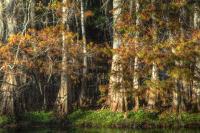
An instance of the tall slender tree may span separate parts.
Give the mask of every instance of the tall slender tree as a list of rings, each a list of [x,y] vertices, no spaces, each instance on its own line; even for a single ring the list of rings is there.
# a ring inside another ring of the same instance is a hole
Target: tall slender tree
[[[3,2],[1,2],[0,5],[0,41],[3,41],[4,35],[4,22],[3,17],[4,19],[3,14],[3,10],[4,12],[3,7],[4,9],[3,4]]]
[[[196,80],[193,81],[192,96],[192,102],[196,104],[197,111],[200,111],[200,83]],[[194,6],[193,17],[193,29],[195,30],[199,30],[200,18],[200,12],[199,12],[200,10],[198,2],[194,2],[193,8]],[[198,77],[198,70],[200,70],[200,58],[196,58],[195,66],[194,71],[194,76],[195,78]]]
[[[80,97],[79,98],[80,106],[86,106],[87,102],[87,95],[88,91],[87,88],[88,90],[87,85],[87,68],[88,70],[87,65],[87,50],[86,43],[87,45],[86,38],[85,22],[85,16],[84,12],[85,4],[84,0],[80,0],[81,6],[81,29],[82,33],[83,49],[83,72],[81,84],[82,84],[81,87]]]
[[[127,104],[127,96],[125,88],[122,87],[122,76],[123,78],[122,71],[122,67],[120,63],[120,56],[117,52],[113,54],[112,61],[111,73],[110,80],[110,106],[112,111],[116,111],[123,112],[127,111],[128,107],[127,109],[128,102]],[[113,0],[113,49],[115,50],[119,48],[121,44],[121,42],[120,35],[118,31],[117,26],[120,22],[121,21],[120,17],[122,12],[122,1],[120,0]]]
[[[139,69],[139,60],[136,54],[134,61],[134,68],[133,83],[133,88],[134,90],[132,91],[137,92],[140,90],[138,90],[139,88],[139,77],[138,73]],[[136,29],[135,36],[136,40],[135,45],[135,51],[137,51],[139,37],[139,33],[138,29],[140,24],[139,12],[140,4],[138,0],[135,0],[135,7],[136,21],[135,20],[136,27],[137,31]],[[136,92],[134,99],[135,103],[135,107],[134,109],[136,112],[139,108],[139,97],[137,93]]]
[[[156,45],[157,41],[157,34],[158,30],[157,32],[156,16],[155,9],[156,7],[155,0],[151,0],[152,7],[155,7],[152,9],[154,9],[151,15],[152,22],[152,26],[153,30],[152,39],[153,45]],[[157,93],[157,92],[156,88],[152,86],[151,88],[150,86],[148,101],[148,108],[151,109],[155,108]],[[151,81],[152,83],[156,83],[158,80],[158,70],[156,62],[153,62],[152,67],[151,77]]]
[[[4,75],[3,82],[1,86],[2,95],[1,104],[1,110],[0,108],[1,114],[5,114],[14,115],[18,113],[19,109],[17,101],[19,91],[18,93],[17,87],[16,72],[14,63],[12,60],[12,56],[10,59],[5,65],[6,71],[5,69]],[[16,13],[16,6],[17,2],[13,0],[9,0],[7,1],[3,1],[2,4],[4,5],[3,12],[6,15],[3,17],[6,24],[6,29],[5,26],[3,31],[5,31],[6,35],[5,39],[7,40],[10,36],[16,33],[17,22]]]
[[[67,73],[67,67],[68,62],[67,51],[67,47],[68,47],[66,43],[67,41],[65,30],[66,28],[68,32],[69,30],[69,26],[67,20],[68,22],[69,6],[71,1],[65,0],[63,0],[62,3],[62,23],[63,27],[62,38],[62,56],[61,73],[61,79],[60,88],[58,94],[56,103],[57,107],[57,112],[62,116],[69,113],[69,112],[71,108],[70,104],[71,100],[70,94],[71,90],[69,89],[71,89],[69,85],[69,77]]]

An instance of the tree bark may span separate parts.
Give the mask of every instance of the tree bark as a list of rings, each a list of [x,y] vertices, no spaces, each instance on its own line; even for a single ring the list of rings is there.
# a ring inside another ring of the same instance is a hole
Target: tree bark
[[[121,58],[119,54],[115,53],[114,54],[112,60],[111,74],[110,79],[110,89],[109,93],[110,97],[110,106],[112,111],[126,112],[128,110],[127,107],[127,96],[126,91],[122,86],[122,76],[123,78],[122,71],[122,67],[120,64],[120,58]],[[113,12],[113,48],[114,50],[120,47],[121,41],[120,37],[119,36],[118,32],[116,28],[117,25],[120,21],[120,16],[122,8],[121,5],[122,0],[113,0],[113,7],[114,11]]]
[[[18,89],[17,88],[18,85],[16,79],[15,71],[13,65],[14,64],[10,64],[5,67],[7,68],[4,74],[3,83],[1,86],[2,95],[1,104],[1,108],[0,113],[6,115],[15,115],[21,110],[20,108],[20,104],[18,100],[20,96],[20,93]],[[16,33],[16,26],[17,26],[15,10],[15,0],[6,0],[8,1],[4,1],[0,4],[3,4],[4,7],[2,8],[5,10],[1,10],[5,13],[5,19],[6,27],[4,27],[5,31],[6,31],[6,35],[5,39],[7,40],[9,36]]]
[[[6,0],[8,1],[4,1],[5,11],[5,15],[6,13],[5,17],[7,26],[6,34],[7,32],[6,36],[7,35],[6,39],[8,39],[9,36],[16,33],[16,27],[17,25],[15,8],[17,7],[15,7],[16,1],[14,0]]]
[[[30,11],[30,26],[31,28],[35,28],[35,3],[36,5],[35,0],[31,0]]]
[[[133,92],[134,92],[136,93],[132,95],[135,95],[134,100],[135,102],[134,111],[137,111],[139,108],[139,98],[138,93],[139,89],[138,91],[139,87],[139,77],[138,73],[139,67],[139,60],[137,56],[137,54],[135,55],[134,64],[134,68],[133,83]],[[136,21],[135,20],[136,26],[137,28],[138,29],[138,28],[140,24],[139,11],[140,5],[138,0],[135,0],[135,7]],[[139,32],[138,30],[136,31],[135,38],[136,38],[135,47],[135,51],[137,51],[138,44]]]
[[[3,7],[4,9],[3,4],[3,2],[0,2],[0,41],[3,41],[4,39],[4,29],[5,31],[4,23],[3,18],[4,20],[3,14],[4,12]]]
[[[156,100],[157,96],[157,92],[158,93],[155,87],[150,87],[149,91],[148,104],[148,108],[151,109],[155,109]],[[154,31],[152,41],[153,41],[153,45],[156,45],[157,41],[157,30],[155,11],[153,11],[151,16],[152,22],[152,26]],[[152,83],[156,83],[158,80],[158,70],[157,66],[155,62],[153,62],[152,67],[151,81]],[[151,0],[151,3],[154,7],[155,5],[155,0]]]
[[[0,113],[6,115],[15,115],[15,97],[16,99],[15,94],[15,89],[17,85],[16,78],[15,80],[15,75],[13,75],[13,72],[9,72],[4,74],[4,82],[1,87],[2,95],[1,107],[1,111]]]
[[[71,105],[70,105],[71,100],[70,96],[71,90],[69,89],[71,89],[69,85],[69,77],[67,73],[67,47],[66,42],[67,38],[65,36],[65,31],[63,31],[62,36],[62,58],[61,79],[60,88],[58,93],[56,102],[57,109],[57,113],[61,116],[68,114],[71,109]],[[62,23],[65,30],[65,25],[67,25],[67,29],[69,30],[69,27],[67,23],[68,19],[68,11],[67,0],[63,0],[62,15]]]
[[[173,93],[173,103],[172,105],[173,111],[178,112],[180,112],[186,110],[185,99],[184,100],[186,92],[187,82],[184,78],[179,76],[179,78],[176,78],[175,81],[175,87]],[[184,28],[185,18],[186,16],[184,7],[181,7],[180,10],[179,20],[180,24],[180,38],[183,42],[183,40],[185,36],[185,32]],[[182,63],[185,63],[181,60],[179,61],[175,61],[175,64],[176,66],[181,68],[184,64]],[[177,53],[176,52],[173,48],[172,51],[173,53]]]
[[[182,111],[186,111],[185,94],[186,96],[187,86],[187,80],[186,82],[185,77],[182,77],[182,79],[178,81],[180,84],[180,105],[179,112]],[[186,20],[186,11],[185,7],[182,7],[180,10],[180,16],[179,20],[181,24],[180,31],[181,37],[179,37],[183,40],[185,37],[185,31],[184,27],[185,29],[185,24],[184,24]],[[181,61],[179,62],[180,66],[184,65],[184,63],[185,62]]]
[[[81,4],[81,29],[82,33],[83,49],[83,73],[81,83],[81,90],[79,98],[79,103],[81,107],[87,106],[88,102],[88,100],[86,99],[88,99],[87,95],[88,97],[87,78],[87,54],[86,43],[87,45],[86,38],[85,23],[84,8],[84,0],[80,0]]]
[[[199,89],[200,84],[197,80],[193,80],[192,93],[192,103],[194,104],[194,108],[198,111],[200,111],[200,87]],[[199,30],[200,19],[199,12],[200,14],[199,9],[200,9],[198,3],[196,3],[198,2],[194,3],[194,7],[193,20],[193,26],[194,30]],[[200,70],[200,58],[196,58],[196,60],[194,66],[195,66],[194,69],[194,77],[198,77],[198,70]]]

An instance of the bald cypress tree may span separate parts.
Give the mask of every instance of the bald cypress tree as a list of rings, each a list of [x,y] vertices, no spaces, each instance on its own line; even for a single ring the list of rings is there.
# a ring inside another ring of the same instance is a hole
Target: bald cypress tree
[[[3,82],[1,86],[2,97],[1,102],[1,109],[0,107],[1,114],[5,114],[14,115],[17,113],[18,113],[20,107],[19,107],[17,102],[18,96],[17,88],[16,71],[14,61],[13,63],[12,58],[9,58],[12,60],[9,60],[5,66],[6,70],[4,71],[4,75]],[[5,40],[7,40],[10,36],[15,34],[17,30],[16,29],[17,25],[16,10],[15,11],[16,1],[14,0],[8,0],[2,2],[3,8],[2,12],[3,12],[5,16],[3,17],[5,22],[6,26],[3,31],[4,32],[6,33]]]
[[[62,38],[62,55],[61,72],[61,79],[60,88],[57,97],[56,103],[57,113],[58,113],[62,116],[66,114],[68,114],[71,109],[71,90],[69,83],[69,77],[67,73],[67,71],[68,65],[67,67],[68,61],[68,57],[67,55],[68,49],[67,49],[69,44],[66,43],[68,42],[67,39],[69,38],[66,38],[66,33],[65,31],[69,32],[68,18],[69,12],[69,6],[71,2],[72,1],[64,0],[62,2],[62,23],[63,27]]]
[[[110,102],[110,106],[112,111],[126,112],[128,109],[127,104],[128,106],[127,99],[127,93],[125,88],[123,88],[122,83],[123,80],[122,67],[120,63],[121,58],[119,54],[116,51],[113,55],[112,59],[112,63],[110,81]],[[113,0],[113,49],[115,50],[119,48],[120,48],[121,42],[121,40],[117,26],[120,22],[121,21],[120,17],[122,12],[122,1],[120,0]]]

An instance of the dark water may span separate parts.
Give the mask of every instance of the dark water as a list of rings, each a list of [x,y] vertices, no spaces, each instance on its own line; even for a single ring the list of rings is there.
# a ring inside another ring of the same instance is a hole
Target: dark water
[[[0,129],[0,133],[200,133],[200,128],[198,129],[140,129],[134,130],[136,129],[111,129],[99,128],[101,129],[93,128],[80,128],[68,129],[62,130],[64,129],[59,129],[41,128],[32,128],[30,129]]]

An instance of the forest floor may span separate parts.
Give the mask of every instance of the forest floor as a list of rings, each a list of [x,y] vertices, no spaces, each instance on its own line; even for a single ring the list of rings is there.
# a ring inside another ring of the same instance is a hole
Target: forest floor
[[[86,127],[90,128],[91,127],[102,128],[106,127],[113,128],[184,128],[200,128],[200,113],[192,113],[194,114],[186,113],[178,113],[180,114],[170,113],[166,112],[166,113],[159,114],[155,112],[148,112],[141,110],[137,112],[121,113],[118,112],[114,113],[108,110],[82,110],[78,109],[80,110],[75,111],[61,120],[61,119],[56,118],[56,116],[52,113],[54,112],[43,112],[45,111],[37,112],[32,112],[26,113],[20,116],[17,120],[13,117],[0,116],[0,127],[3,128],[30,127],[28,126],[37,127],[54,127],[58,128],[73,127]]]

